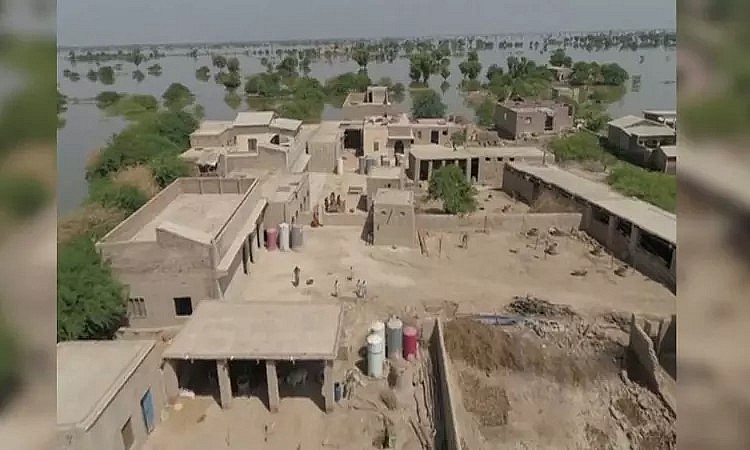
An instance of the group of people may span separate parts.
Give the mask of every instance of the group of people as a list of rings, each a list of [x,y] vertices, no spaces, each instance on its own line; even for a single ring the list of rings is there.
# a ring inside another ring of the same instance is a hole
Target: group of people
[[[330,196],[324,198],[324,202],[325,212],[340,212],[343,206],[342,201],[340,195],[335,195],[332,191]]]
[[[355,295],[358,299],[362,299],[367,297],[367,288],[366,281],[358,279],[355,286]],[[337,278],[334,283],[332,296],[339,297],[340,284]],[[350,265],[348,276],[346,277],[348,281],[353,281],[353,269]]]

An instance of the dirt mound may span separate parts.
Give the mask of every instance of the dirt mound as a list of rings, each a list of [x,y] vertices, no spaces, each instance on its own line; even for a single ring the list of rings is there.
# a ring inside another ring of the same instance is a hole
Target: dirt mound
[[[568,199],[562,198],[548,192],[543,192],[534,202],[529,211],[532,213],[552,213],[579,212],[580,208],[575,203]]]
[[[474,375],[462,371],[460,378],[461,384],[464,390],[472,393],[472,395],[464,395],[463,404],[467,411],[477,415],[480,424],[484,426],[496,426],[507,425],[508,421],[508,414],[510,410],[510,405],[507,394],[504,388],[496,385],[488,385]]]
[[[557,317],[563,317],[570,318],[578,316],[571,308],[565,305],[558,305],[529,295],[522,297],[517,295],[512,302],[504,308],[506,311],[514,314],[530,316]]]
[[[511,350],[512,345],[510,336],[501,329],[483,324],[471,319],[458,319],[446,323],[445,338],[446,348],[451,358],[462,360],[471,366],[484,371],[491,371],[501,367],[516,369],[520,367],[519,363]]]

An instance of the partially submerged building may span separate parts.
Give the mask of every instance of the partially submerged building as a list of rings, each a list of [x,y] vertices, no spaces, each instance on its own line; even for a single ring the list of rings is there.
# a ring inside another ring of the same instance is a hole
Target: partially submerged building
[[[165,385],[162,373],[162,359],[153,340],[115,340],[111,341],[73,341],[57,343],[57,448],[73,450],[85,449],[108,450],[136,450],[141,449],[149,434],[161,420],[161,411],[167,403],[167,391],[171,389]],[[176,391],[176,385],[171,390]]]
[[[334,405],[333,364],[339,349],[343,312],[341,304],[300,302],[246,303],[231,303],[207,300],[202,302],[193,317],[178,333],[164,352],[166,383],[192,390],[205,389],[208,394],[218,394],[222,408],[229,408],[235,395],[250,395],[249,387],[261,385],[267,388],[269,407],[272,412],[278,411],[280,402],[280,379],[289,379],[304,370],[308,383],[319,385],[324,411],[331,411]]]
[[[550,101],[530,101],[516,100],[518,101],[500,102],[496,105],[495,118],[495,126],[498,133],[505,138],[514,139],[525,137],[558,133],[572,128],[574,124],[574,109],[572,105]]]
[[[253,263],[257,262],[263,234],[264,211],[267,202],[260,189],[256,189],[257,179],[201,177],[178,179],[103,237],[96,245],[104,260],[109,261],[114,275],[128,287],[128,319],[131,327],[146,328],[180,325],[187,321],[200,300],[232,298],[242,287],[242,279],[251,275]]]
[[[343,104],[342,109],[343,115],[346,120],[363,120],[367,117],[372,116],[390,116],[399,114],[404,112],[400,106],[392,103],[390,99],[390,95],[386,86],[368,86],[365,92],[355,92],[348,94]]]
[[[583,213],[581,228],[611,251],[614,256],[632,265],[635,269],[675,290],[676,286],[676,216],[655,206],[639,200],[626,197],[612,190],[607,186],[578,176],[554,166],[535,166],[515,162],[506,164],[503,180],[503,190],[533,206],[544,194],[548,201],[554,201],[569,205],[573,205]]]
[[[554,157],[538,148],[532,147],[463,147],[454,149],[432,144],[428,145],[416,145],[412,148],[407,176],[415,182],[428,181],[431,177],[433,172],[448,164],[456,164],[466,175],[468,181],[491,186],[501,186],[505,163],[518,161],[539,165],[554,162]]]
[[[417,245],[415,206],[414,192],[410,191],[380,188],[376,192],[371,210],[371,221],[374,245],[413,247]]]
[[[181,155],[182,158],[195,164],[201,175],[212,175],[227,176],[232,173],[244,170],[278,170],[288,172],[301,172],[306,169],[309,158],[306,151],[306,140],[309,130],[303,130],[302,121],[278,117],[274,112],[267,111],[239,113],[234,121],[204,121],[197,130],[190,135],[190,148]]]

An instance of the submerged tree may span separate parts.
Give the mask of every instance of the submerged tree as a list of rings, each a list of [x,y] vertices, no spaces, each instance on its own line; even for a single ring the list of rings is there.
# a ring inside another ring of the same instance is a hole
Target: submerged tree
[[[134,70],[132,74],[132,78],[138,83],[140,83],[146,78],[145,74],[142,71],[138,70]]]
[[[210,68],[206,66],[201,66],[200,68],[196,70],[196,72],[195,77],[200,81],[207,82],[210,78]]]

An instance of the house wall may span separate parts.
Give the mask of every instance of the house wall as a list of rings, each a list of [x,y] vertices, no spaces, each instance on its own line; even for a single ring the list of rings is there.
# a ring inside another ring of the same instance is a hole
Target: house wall
[[[111,240],[125,240],[131,238],[146,225],[152,221],[156,215],[165,208],[178,196],[184,191],[183,182],[187,180],[198,180],[196,179],[178,179],[161,191],[138,210],[122,222],[106,235],[104,239]]]
[[[347,104],[343,105],[342,110],[343,118],[346,120],[363,120],[368,117],[385,115],[394,116],[398,114],[400,110],[396,105],[368,104],[361,103],[355,105]],[[362,94],[362,98],[364,98],[364,94]]]
[[[341,156],[341,142],[337,139],[336,141],[328,142],[308,142],[308,150],[311,158],[310,159],[308,169],[311,172],[333,173],[336,169],[337,161]]]
[[[517,124],[517,116],[516,112],[501,104],[497,104],[495,114],[495,127],[498,133],[502,137],[511,138],[515,139],[518,133]]]
[[[161,327],[179,325],[185,322],[190,316],[176,317],[173,299],[177,297],[191,297],[194,311],[201,299],[218,297],[211,258],[210,247],[177,237],[169,239],[165,236],[158,242],[136,242],[102,243],[99,248],[104,260],[110,261],[114,277],[127,286],[130,298],[143,297],[146,308],[146,316],[141,318],[133,317],[129,320],[131,327],[138,328]]]
[[[626,151],[630,149],[630,138],[625,131],[625,130],[617,126],[609,125],[608,128],[608,141],[609,145],[619,150]]]
[[[444,342],[444,328],[441,319],[435,319],[435,325],[429,339],[429,351],[433,364],[433,374],[436,384],[435,406],[437,415],[435,419],[437,431],[435,439],[437,444],[436,448],[442,450],[463,450],[456,408],[460,407],[455,394],[457,387],[456,382],[453,377],[451,362],[446,350]],[[424,328],[422,334],[426,334]]]
[[[223,297],[225,301],[236,301],[241,300],[241,296],[246,282],[250,277],[252,272],[252,264],[249,255],[249,249],[246,238],[244,245],[240,247],[231,264],[229,270],[229,275],[219,280],[219,286],[223,293]],[[243,251],[248,255],[247,265],[248,273],[244,273],[242,261],[243,259]]]
[[[408,247],[412,247],[416,246],[416,228],[414,207],[410,205],[392,205],[375,203],[372,208],[373,214],[373,223],[374,245],[394,245]]]
[[[532,204],[535,200],[534,193],[534,187],[535,183],[530,179],[526,179],[522,173],[512,170],[506,166],[504,172],[502,182],[502,190],[507,193],[518,197],[528,204]]]
[[[256,168],[260,169],[271,170],[277,169],[278,170],[288,170],[288,165],[287,154],[285,151],[279,150],[261,145],[258,146],[258,158],[256,164]]]
[[[161,355],[155,346],[150,352],[126,382],[122,388],[114,397],[88,431],[70,429],[58,429],[58,448],[69,450],[85,450],[89,449],[104,450],[126,450],[122,442],[121,429],[130,417],[135,440],[131,450],[137,450],[142,448],[148,436],[140,402],[145,393],[150,389],[153,401],[154,423],[157,427],[161,420],[161,412],[167,403],[165,388],[161,371]],[[82,370],[94,370],[91,368],[82,368]],[[68,439],[68,435],[72,438],[72,442]]]
[[[382,155],[388,155],[388,151],[387,147],[388,141],[388,130],[386,126],[365,126],[363,132],[363,146],[365,155],[370,156],[375,156],[379,157]],[[378,151],[375,150],[375,143],[378,143]],[[391,157],[392,155],[392,147],[391,149]]]
[[[452,134],[463,129],[463,127],[454,123],[449,122],[444,125],[433,124],[416,124],[413,126],[414,142],[416,144],[430,144],[432,131],[438,131],[439,143],[437,144],[446,146],[450,145],[450,139]]]
[[[375,195],[378,189],[382,188],[395,189],[404,189],[404,181],[400,178],[379,178],[367,177],[367,188],[368,208],[371,206]]]

